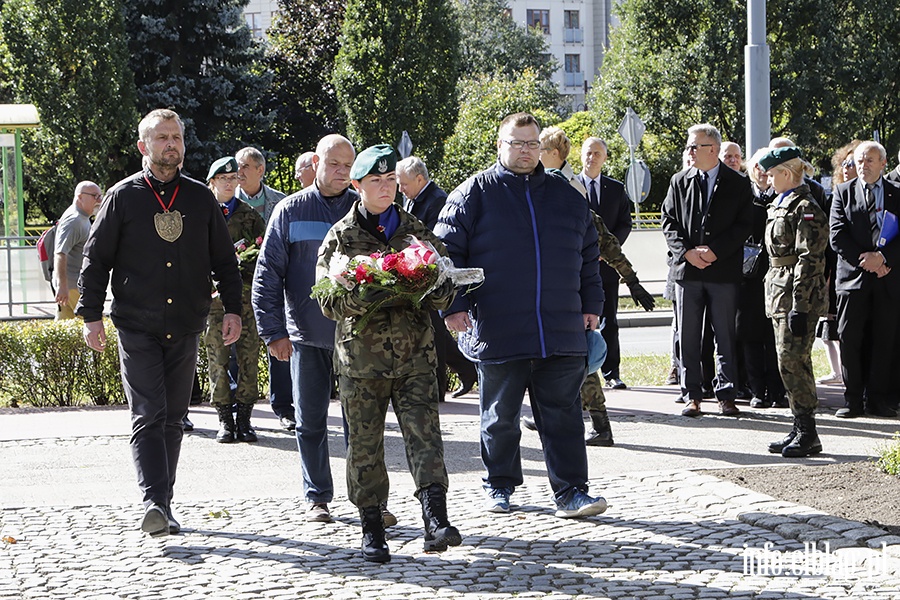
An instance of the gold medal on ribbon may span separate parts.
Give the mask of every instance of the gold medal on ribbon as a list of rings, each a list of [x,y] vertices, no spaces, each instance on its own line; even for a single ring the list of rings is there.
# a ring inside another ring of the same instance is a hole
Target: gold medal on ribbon
[[[168,242],[174,242],[179,238],[183,231],[183,222],[181,213],[177,210],[154,214],[154,225],[159,236],[164,240]]]

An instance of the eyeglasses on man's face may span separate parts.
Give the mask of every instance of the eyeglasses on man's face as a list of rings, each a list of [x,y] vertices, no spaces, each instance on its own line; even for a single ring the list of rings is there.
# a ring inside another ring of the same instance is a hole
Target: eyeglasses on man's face
[[[521,150],[526,147],[530,150],[537,150],[540,146],[540,140],[510,140],[503,139],[501,141],[507,144],[512,148],[517,150]]]
[[[685,146],[685,151],[690,152],[696,152],[700,148],[712,147],[714,144],[708,143],[706,144],[690,144]]]
[[[81,192],[81,194],[90,196],[91,197],[96,198],[98,199],[102,197],[101,193]]]

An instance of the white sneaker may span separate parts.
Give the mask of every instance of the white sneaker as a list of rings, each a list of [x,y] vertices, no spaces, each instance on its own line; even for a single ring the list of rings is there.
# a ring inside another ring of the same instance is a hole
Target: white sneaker
[[[816,384],[823,385],[842,384],[843,382],[841,374],[830,373],[832,374],[827,375],[816,380]]]

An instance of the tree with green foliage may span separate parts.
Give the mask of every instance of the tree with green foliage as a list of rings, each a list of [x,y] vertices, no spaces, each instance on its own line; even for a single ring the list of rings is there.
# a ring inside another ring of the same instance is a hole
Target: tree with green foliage
[[[202,0],[131,0],[124,5],[126,31],[137,92],[137,108],[142,115],[156,108],[170,108],[179,113],[186,125],[186,171],[196,177],[203,178],[212,162],[247,145],[258,144],[263,132],[271,126],[272,116],[260,108],[260,100],[267,91],[273,77],[262,66],[263,52],[262,43],[253,39],[242,12],[248,0],[224,0],[217,2]]]
[[[103,187],[115,183],[125,172],[126,155],[134,149],[135,106],[133,84],[128,66],[120,1],[100,0],[87,3],[74,0],[9,0],[3,4],[0,22],[4,71],[8,78],[4,93],[10,102],[36,104],[41,120],[41,127],[23,133],[24,181],[26,193],[26,213],[38,210],[49,219],[56,219],[72,201],[75,185],[82,180],[93,180]]]
[[[434,177],[447,190],[454,188],[470,176],[490,166],[497,158],[497,130],[502,119],[511,113],[528,112],[534,115],[543,127],[557,124],[560,118],[556,112],[558,96],[554,83],[526,68],[522,73],[515,77],[503,75],[479,75],[461,82],[459,118],[454,132],[447,142],[445,152],[445,161]]]
[[[540,76],[549,79],[559,66],[549,53],[548,46],[543,33],[539,28],[521,26],[512,19],[507,0],[457,0],[461,36],[464,77],[470,78],[480,74],[500,74],[515,76],[528,68]]]
[[[654,183],[647,206],[659,207],[671,175],[681,169],[681,152],[689,125],[707,121],[717,126],[725,139],[745,145],[744,72],[743,48],[746,38],[746,3],[735,0],[673,0],[662,3],[651,0],[624,0],[615,7],[620,24],[611,34],[611,44],[589,100],[602,136],[610,142],[610,162],[612,170],[623,167],[623,144],[615,131],[629,105],[641,116],[647,127],[641,152],[650,169]],[[770,0],[767,5],[767,37],[770,50],[772,135],[791,137],[813,162],[819,162],[852,138],[871,139],[876,129],[891,155],[900,145],[900,66],[900,46],[894,43],[889,32],[900,31],[900,10],[893,0]]]
[[[339,103],[347,124],[347,135],[359,149],[378,143],[388,143],[396,147],[404,130],[408,131],[414,145],[414,152],[432,168],[440,166],[444,151],[444,141],[452,132],[457,116],[457,83],[460,71],[459,32],[450,0],[413,0],[403,3],[387,0],[348,0],[341,38],[341,46],[336,58],[334,81]]]
[[[268,33],[270,43],[266,52],[265,65],[274,78],[271,88],[263,98],[263,107],[273,113],[273,125],[262,139],[263,150],[270,155],[267,180],[280,189],[287,191],[293,184],[293,171],[295,158],[304,151],[313,150],[317,142],[326,134],[344,131],[332,77],[345,8],[344,0],[320,0],[316,2],[305,0],[278,0],[279,11],[275,15]]]

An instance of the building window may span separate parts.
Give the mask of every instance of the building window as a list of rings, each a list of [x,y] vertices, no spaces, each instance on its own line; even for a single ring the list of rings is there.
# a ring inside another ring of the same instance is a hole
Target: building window
[[[254,37],[261,38],[264,34],[261,24],[261,13],[255,12],[248,12],[244,14],[247,25]]]
[[[580,26],[580,14],[578,10],[564,10],[564,43],[583,43],[584,39],[584,34],[583,30]]]
[[[526,20],[528,25],[532,27],[540,28],[544,34],[550,34],[549,17],[549,10],[539,9],[541,10],[529,9],[528,8]]]
[[[580,54],[566,54],[564,62],[565,71],[564,74],[564,85],[567,87],[579,87],[583,86],[584,80],[584,76],[581,67],[580,58]]]
[[[564,27],[567,29],[580,29],[579,11],[577,10],[564,10]]]

